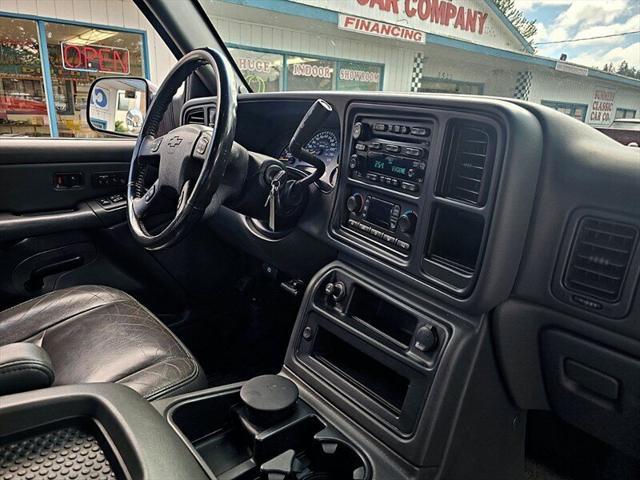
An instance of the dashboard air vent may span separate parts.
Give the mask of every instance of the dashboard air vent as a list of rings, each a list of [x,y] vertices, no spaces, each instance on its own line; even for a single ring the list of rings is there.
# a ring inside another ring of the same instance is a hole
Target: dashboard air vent
[[[184,124],[192,124],[205,125],[205,111],[204,107],[197,107],[190,109],[185,113]]]
[[[564,282],[568,289],[588,295],[610,303],[616,302],[620,298],[624,280],[630,261],[636,241],[637,229],[629,225],[592,217],[585,217],[580,222],[576,235],[574,239],[565,273]]]
[[[445,164],[445,171],[443,180],[441,184],[440,192],[443,196],[474,205],[483,205],[485,201],[485,196],[491,175],[495,134],[489,126],[484,124],[470,121],[455,121],[449,133],[449,146]]]

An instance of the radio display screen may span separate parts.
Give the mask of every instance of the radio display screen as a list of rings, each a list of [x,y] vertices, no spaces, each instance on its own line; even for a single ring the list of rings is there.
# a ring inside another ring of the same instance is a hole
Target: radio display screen
[[[369,159],[369,170],[380,174],[387,175],[392,177],[408,179],[409,177],[408,171],[414,165],[412,160],[397,157],[380,155]]]
[[[392,211],[394,205],[392,203],[380,200],[373,197],[369,197],[366,215],[366,220],[379,226],[389,229],[390,227],[390,222]]]

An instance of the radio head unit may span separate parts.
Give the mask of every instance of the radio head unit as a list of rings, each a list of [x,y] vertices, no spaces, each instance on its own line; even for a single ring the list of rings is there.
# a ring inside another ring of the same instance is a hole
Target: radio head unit
[[[432,125],[428,120],[391,120],[376,118],[358,117],[352,128],[352,142],[350,151],[349,170],[349,177],[369,183],[381,184],[389,188],[416,195],[420,192],[424,180],[431,143]]]

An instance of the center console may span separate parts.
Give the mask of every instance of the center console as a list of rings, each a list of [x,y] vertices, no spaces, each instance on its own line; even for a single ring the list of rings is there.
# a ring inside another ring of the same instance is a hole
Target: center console
[[[353,181],[347,192],[341,224],[355,234],[366,238],[380,247],[401,257],[406,257],[415,244],[414,236],[421,209],[416,201],[425,187],[425,178],[435,124],[434,120],[411,116],[388,116],[364,112],[355,115],[351,133],[352,138],[348,168],[348,178]]]

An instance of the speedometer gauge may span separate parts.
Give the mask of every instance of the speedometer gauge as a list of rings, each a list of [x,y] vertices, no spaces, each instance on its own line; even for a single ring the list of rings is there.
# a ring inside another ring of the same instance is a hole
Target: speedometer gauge
[[[315,134],[304,147],[304,148],[318,157],[328,166],[332,163],[337,161],[339,154],[339,140],[337,134],[329,129]],[[295,164],[298,160],[291,155],[287,147],[286,146],[280,155],[280,159],[285,161],[290,164]]]
[[[314,135],[304,148],[313,153],[322,160],[326,165],[338,159],[339,141],[335,132],[327,130],[328,131],[322,131]]]

